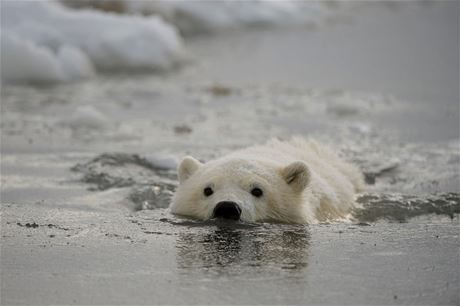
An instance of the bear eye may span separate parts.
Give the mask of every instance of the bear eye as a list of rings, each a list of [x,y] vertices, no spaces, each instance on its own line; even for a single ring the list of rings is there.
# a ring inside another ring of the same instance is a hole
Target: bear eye
[[[263,191],[259,188],[256,187],[252,189],[251,192],[252,195],[258,198],[262,196],[263,195]]]
[[[204,188],[203,192],[206,197],[208,197],[212,195],[213,193],[213,192],[212,188],[208,187]]]

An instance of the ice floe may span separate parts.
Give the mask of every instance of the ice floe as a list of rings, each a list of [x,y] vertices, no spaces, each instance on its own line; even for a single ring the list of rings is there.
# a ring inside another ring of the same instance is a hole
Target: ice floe
[[[146,70],[167,69],[175,65],[182,55],[182,41],[175,28],[156,16],[149,17],[120,15],[100,11],[84,10],[75,10],[62,6],[59,2],[45,1],[4,1],[2,5],[1,36],[1,67],[2,81],[43,82],[62,82],[92,76],[95,68],[101,70]]]

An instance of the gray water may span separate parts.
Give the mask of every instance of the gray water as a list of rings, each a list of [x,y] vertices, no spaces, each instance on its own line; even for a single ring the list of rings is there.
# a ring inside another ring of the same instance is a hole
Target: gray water
[[[368,4],[323,27],[253,30],[187,38],[191,62],[167,74],[129,74],[103,75],[85,82],[51,86],[1,85],[1,201],[2,205],[1,304],[420,304],[459,304],[459,238],[460,187],[459,96],[459,4],[455,0],[436,3]],[[171,164],[187,153],[206,161],[225,153],[275,137],[288,138],[293,135],[312,137],[339,148],[343,157],[356,163],[366,175],[368,190],[357,198],[362,207],[356,210],[348,223],[309,225],[227,223],[218,221],[200,222],[170,216],[167,207],[178,182]],[[78,114],[78,107],[87,106],[105,118],[88,119]]]

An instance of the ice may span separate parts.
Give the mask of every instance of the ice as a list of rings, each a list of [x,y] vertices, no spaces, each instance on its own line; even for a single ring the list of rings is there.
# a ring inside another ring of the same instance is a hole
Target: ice
[[[90,60],[81,50],[69,45],[63,45],[59,50],[58,54],[58,58],[60,61],[63,73],[68,80],[83,78],[89,77],[94,75],[94,68]]]
[[[182,55],[182,41],[175,28],[156,16],[145,17],[116,15],[111,13],[87,10],[74,10],[61,6],[58,2],[44,1],[4,1],[2,5],[1,31],[2,35],[1,53],[2,65],[2,81],[61,82],[93,75],[93,66],[100,70],[145,70],[168,69],[175,65]]]
[[[84,53],[77,48],[67,45],[60,47],[56,55],[52,50],[44,46],[38,45],[31,41],[22,39],[12,34],[6,34],[1,37],[1,53],[2,60],[1,71],[3,80],[14,81],[49,82],[69,81],[89,77],[94,75],[94,70],[90,61]]]

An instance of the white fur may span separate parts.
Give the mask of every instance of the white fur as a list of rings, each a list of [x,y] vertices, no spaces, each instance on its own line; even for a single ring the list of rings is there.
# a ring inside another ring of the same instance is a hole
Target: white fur
[[[241,220],[250,222],[265,221],[277,221],[291,223],[313,223],[346,217],[355,205],[355,193],[363,189],[363,175],[356,167],[342,160],[330,149],[312,140],[305,140],[301,138],[294,138],[289,141],[272,140],[265,144],[237,151],[218,159],[203,164],[191,157],[186,157],[178,167],[180,183],[170,207],[172,213],[198,218],[203,220],[211,218],[215,206],[221,201],[234,201],[242,208]],[[255,186],[263,190],[263,197],[255,198],[250,192]],[[207,198],[202,191],[207,187],[211,187],[214,193]]]

